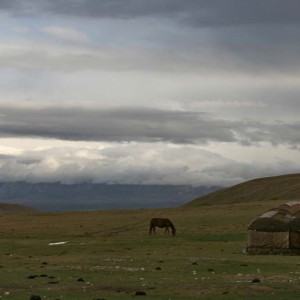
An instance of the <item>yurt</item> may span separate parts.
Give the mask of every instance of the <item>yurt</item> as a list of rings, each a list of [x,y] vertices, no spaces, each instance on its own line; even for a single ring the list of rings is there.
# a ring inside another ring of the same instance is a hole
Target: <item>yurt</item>
[[[248,228],[247,243],[247,254],[300,254],[300,201],[294,201],[292,202],[286,203],[274,208],[255,219],[251,222]]]

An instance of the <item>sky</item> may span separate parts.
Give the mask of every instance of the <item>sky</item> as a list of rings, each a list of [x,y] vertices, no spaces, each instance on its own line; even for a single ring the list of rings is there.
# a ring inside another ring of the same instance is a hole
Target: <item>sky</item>
[[[51,0],[0,0],[0,181],[58,182],[70,184],[86,181],[98,183],[212,185],[229,186],[255,178],[300,172],[300,166],[300,92],[300,0]]]

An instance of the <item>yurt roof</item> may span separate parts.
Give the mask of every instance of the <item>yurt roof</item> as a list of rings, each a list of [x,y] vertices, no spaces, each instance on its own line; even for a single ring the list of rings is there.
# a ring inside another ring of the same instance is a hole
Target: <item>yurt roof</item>
[[[294,202],[289,202],[278,206],[263,214],[251,222],[247,230],[266,231],[272,232],[279,231],[287,231],[292,229],[297,231],[300,230],[300,201],[292,201]]]
[[[293,201],[286,203],[278,206],[277,209],[280,209],[288,211],[291,215],[294,215],[300,213],[300,201]]]

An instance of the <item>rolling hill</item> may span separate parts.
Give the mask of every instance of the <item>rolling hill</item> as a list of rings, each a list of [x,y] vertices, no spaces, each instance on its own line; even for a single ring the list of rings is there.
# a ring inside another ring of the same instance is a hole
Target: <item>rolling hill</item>
[[[19,213],[32,212],[36,212],[38,211],[30,207],[22,205],[17,204],[1,203],[0,204],[0,213]]]
[[[251,180],[231,187],[216,191],[201,197],[201,196],[191,201],[183,206],[187,207],[205,205],[226,204],[235,203],[252,202],[274,200],[281,200],[285,201],[300,200],[300,174],[291,174],[289,175],[285,175],[272,177],[268,177]]]

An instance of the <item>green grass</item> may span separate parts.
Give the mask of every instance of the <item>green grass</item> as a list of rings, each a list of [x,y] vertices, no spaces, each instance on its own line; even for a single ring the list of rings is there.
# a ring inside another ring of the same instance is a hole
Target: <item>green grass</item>
[[[259,203],[212,206],[191,209],[187,208],[163,210],[126,210],[58,213],[1,214],[0,240],[0,299],[29,299],[32,294],[40,295],[44,299],[130,299],[141,298],[134,295],[138,291],[143,291],[147,294],[146,299],[272,299],[297,299],[300,295],[300,264],[298,256],[249,256],[241,254],[245,244],[247,226],[252,219],[275,204],[275,202],[265,204]],[[174,222],[178,233],[175,237],[164,235],[164,230],[158,229],[156,236],[148,236],[148,220],[154,216],[167,216]],[[69,241],[65,245],[48,246],[50,242]],[[251,281],[256,278],[260,279],[259,284]]]

